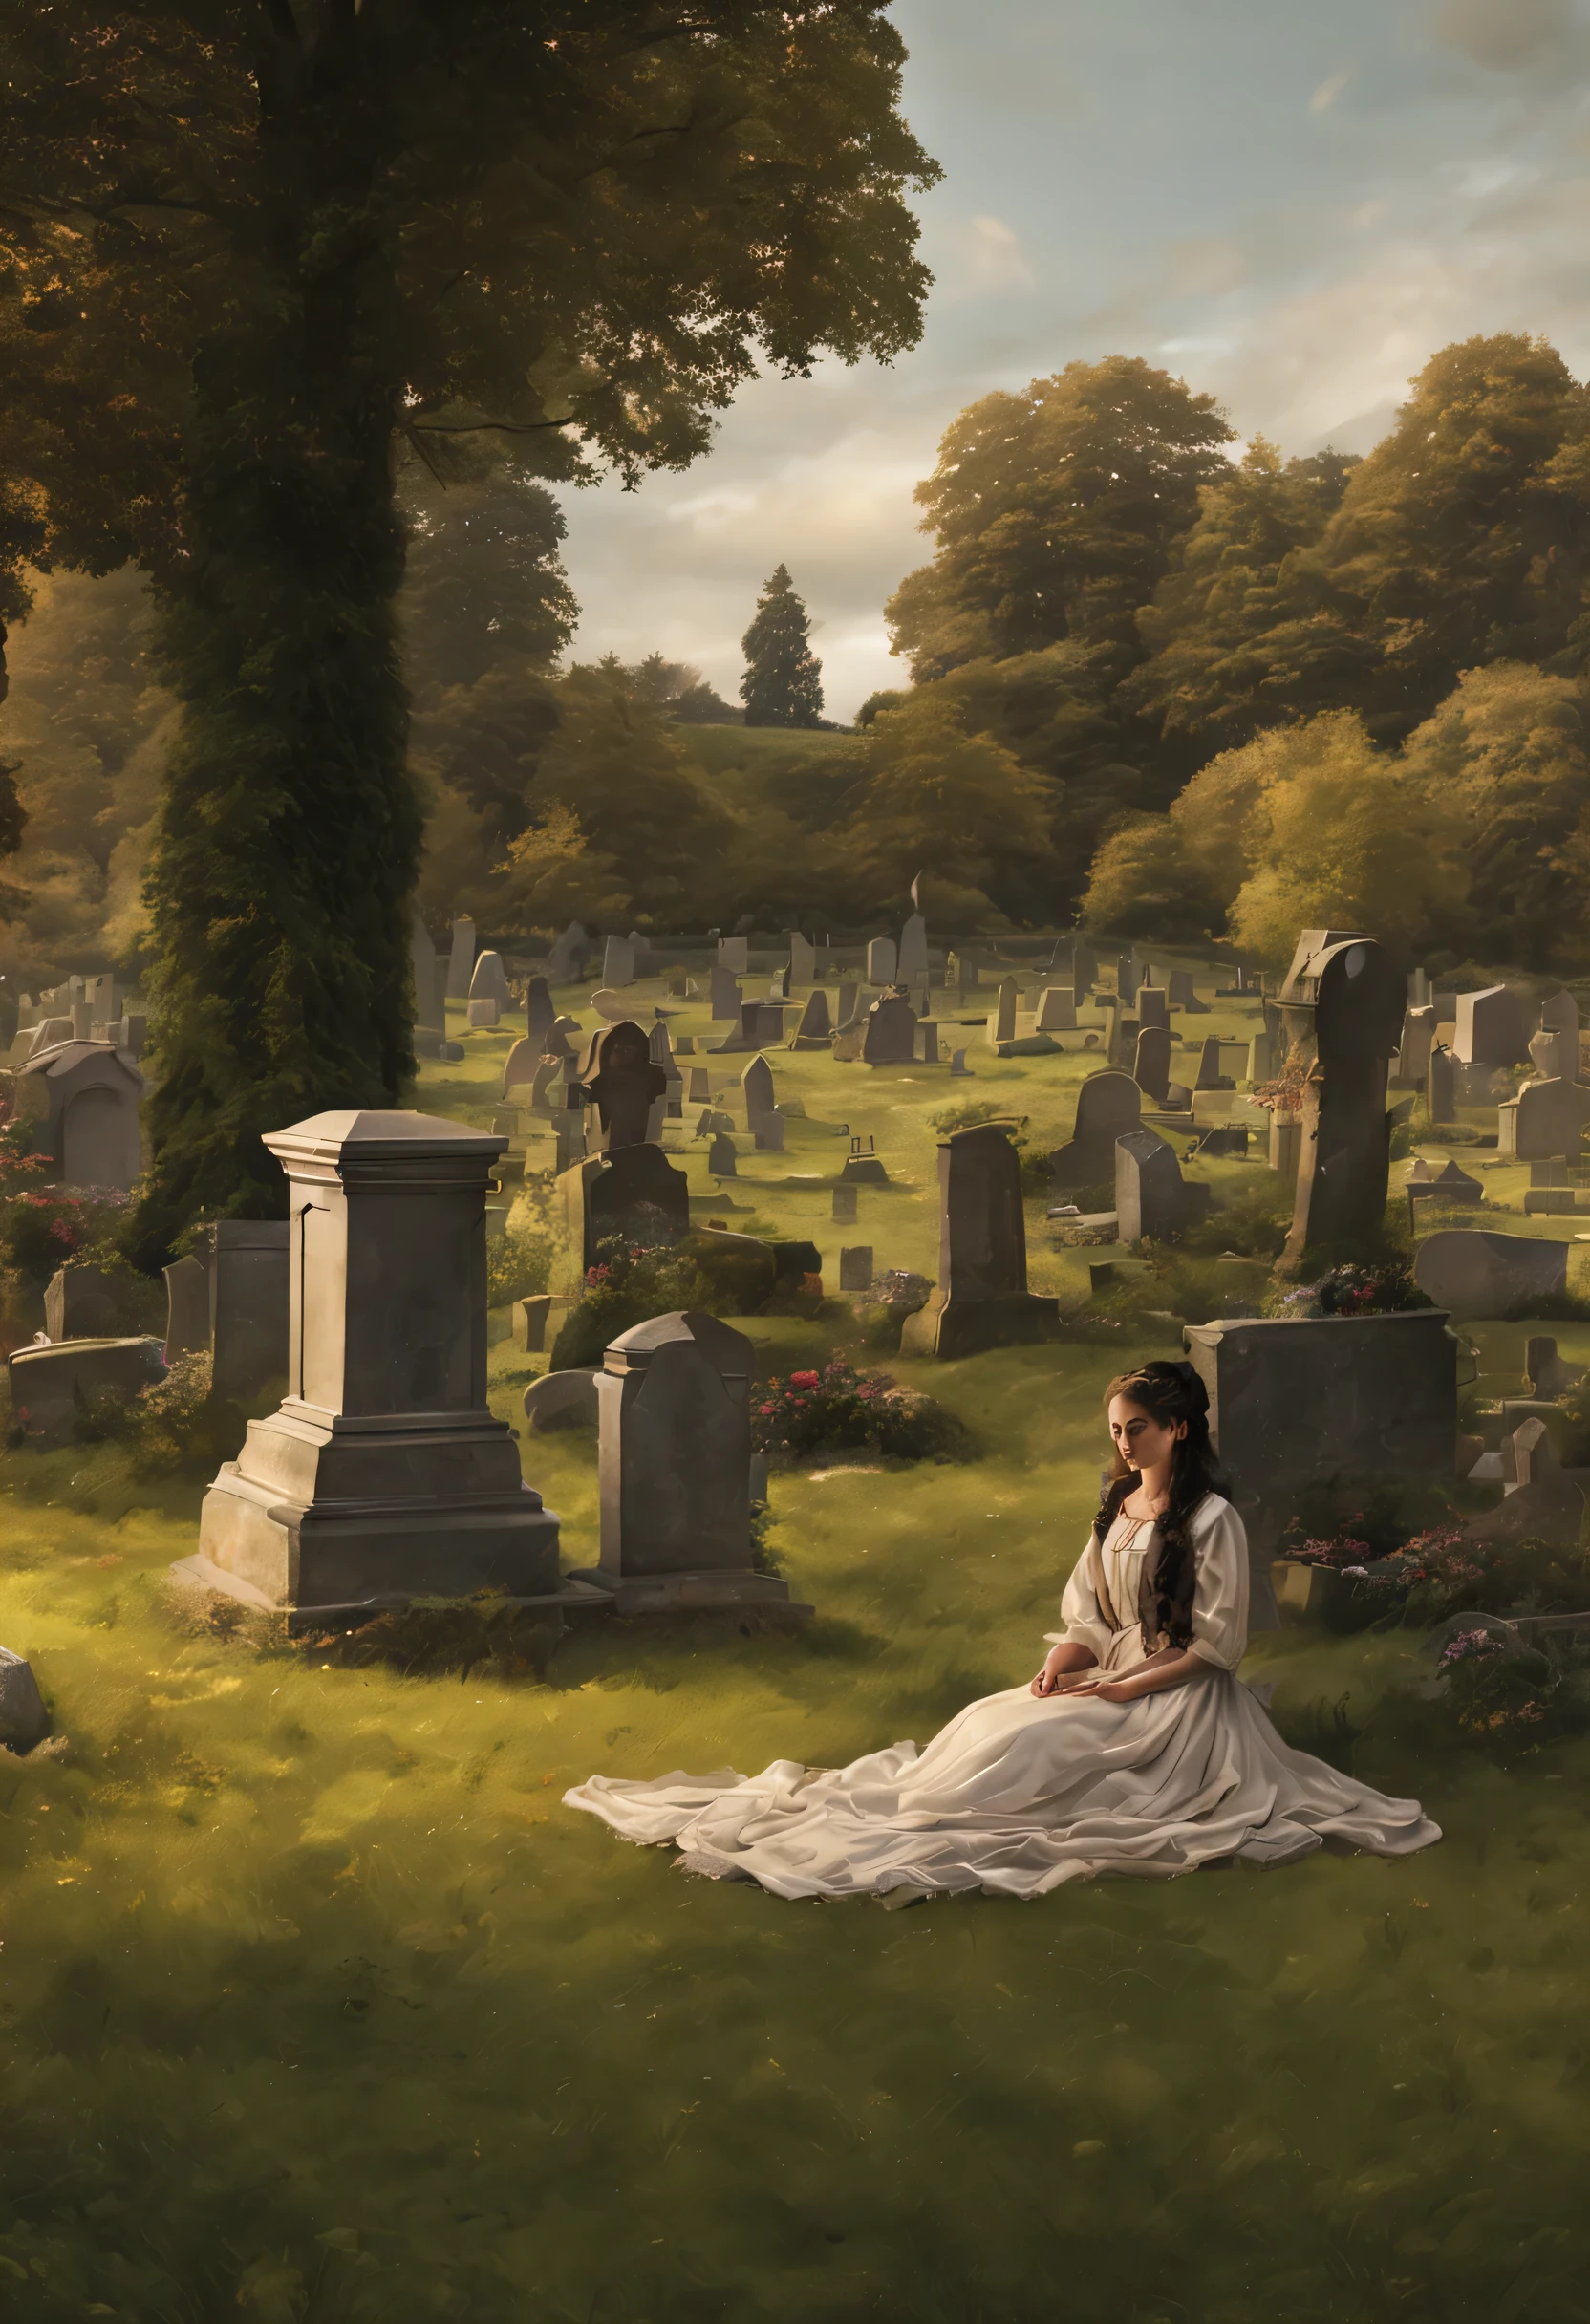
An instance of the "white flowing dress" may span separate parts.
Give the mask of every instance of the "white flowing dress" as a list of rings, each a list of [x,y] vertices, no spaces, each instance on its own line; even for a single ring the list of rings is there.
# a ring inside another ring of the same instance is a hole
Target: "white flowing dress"
[[[648,1781],[595,1775],[565,1795],[565,1804],[594,1813],[630,1841],[677,1846],[685,1868],[712,1877],[750,1879],[786,1899],[975,1889],[1027,1898],[1102,1873],[1168,1878],[1219,1858],[1264,1865],[1289,1861],[1325,1845],[1404,1856],[1442,1837],[1416,1801],[1387,1797],[1283,1743],[1257,1698],[1235,1675],[1247,1643],[1248,1551],[1240,1517],[1219,1496],[1208,1495],[1191,1521],[1196,1562],[1192,1650],[1211,1665],[1208,1673],[1125,1703],[1064,1695],[1035,1697],[1028,1683],[969,1704],[920,1752],[906,1740],[830,1771],[779,1759],[749,1779],[726,1769],[697,1776],[677,1771]],[[1156,1547],[1153,1527],[1118,1517],[1102,1546],[1090,1537],[1063,1597],[1064,1639],[1087,1646],[1106,1671],[1122,1673],[1146,1659],[1139,1612]]]

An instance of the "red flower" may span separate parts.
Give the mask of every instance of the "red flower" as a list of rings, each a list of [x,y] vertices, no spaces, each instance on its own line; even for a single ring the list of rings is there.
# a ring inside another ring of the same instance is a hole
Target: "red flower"
[[[790,1387],[802,1388],[816,1388],[820,1384],[820,1375],[815,1371],[801,1371],[790,1374]]]

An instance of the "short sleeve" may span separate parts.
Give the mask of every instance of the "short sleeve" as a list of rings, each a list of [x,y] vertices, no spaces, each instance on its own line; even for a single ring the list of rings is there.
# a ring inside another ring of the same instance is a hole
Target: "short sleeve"
[[[1092,1539],[1091,1532],[1067,1582],[1062,1600],[1063,1630],[1054,1643],[1077,1644],[1087,1648],[1101,1665],[1107,1662],[1115,1634],[1100,1606],[1089,1577],[1088,1546]]]
[[[1190,1649],[1215,1667],[1235,1671],[1248,1645],[1249,1566],[1247,1539],[1241,1519],[1228,1502],[1212,1496],[1193,1518],[1195,1583]]]

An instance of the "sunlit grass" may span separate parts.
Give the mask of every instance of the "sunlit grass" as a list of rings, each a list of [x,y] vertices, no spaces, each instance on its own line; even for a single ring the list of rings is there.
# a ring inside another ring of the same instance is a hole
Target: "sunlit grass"
[[[136,1485],[114,1449],[10,1457],[0,1470],[0,1639],[32,1655],[75,1762],[0,1761],[0,2314],[302,2324],[439,2317],[588,2324],[1078,2317],[1142,2324],[1570,2318],[1590,2313],[1582,2288],[1590,1743],[1557,1744],[1507,1765],[1445,1740],[1428,1708],[1398,1703],[1417,1669],[1412,1638],[1295,1630],[1255,1639],[1247,1674],[1274,1679],[1281,1721],[1347,1695],[1364,1779],[1423,1800],[1448,1838],[1407,1862],[1321,1856],[1270,1873],[1215,1868],[1164,1885],[1100,1883],[1027,1904],[968,1897],[889,1913],[871,1904],[794,1904],[690,1878],[559,1804],[585,1775],[843,1760],[888,1740],[926,1737],[961,1701],[1031,1672],[1097,1493],[1102,1381],[1129,1359],[1176,1347],[1170,1326],[1135,1325],[950,1366],[894,1365],[956,1408],[984,1447],[975,1465],[775,1475],[776,1547],[815,1621],[803,1635],[743,1635],[731,1618],[676,1626],[591,1623],[561,1645],[544,1681],[410,1677],[185,1635],[162,1609],[164,1567],[192,1547],[199,1487]],[[774,1065],[814,1109],[870,1130],[909,1192],[861,1198],[880,1264],[934,1264],[930,1111],[946,1101],[944,1076],[873,1075],[793,1057]],[[595,1550],[594,1444],[581,1431],[525,1439],[526,1473],[563,1517],[567,1563]],[[1060,1138],[1080,1065],[975,1057]],[[745,1158],[759,1209],[837,1249],[826,1195],[776,1185],[789,1156]],[[822,1330],[796,1319],[746,1320],[769,1366],[813,1351]],[[505,1418],[538,1362],[497,1344],[493,1401]],[[1487,1378],[1516,1378],[1527,1326],[1480,1333]],[[491,1051],[479,1044],[447,1102],[490,1110]],[[1585,1360],[1590,1327],[1562,1327],[1564,1353]]]

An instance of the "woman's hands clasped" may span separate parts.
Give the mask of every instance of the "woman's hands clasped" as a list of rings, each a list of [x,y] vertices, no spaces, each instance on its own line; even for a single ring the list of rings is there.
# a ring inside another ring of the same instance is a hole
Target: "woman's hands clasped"
[[[1127,1686],[1121,1678],[1108,1676],[1093,1660],[1085,1647],[1063,1643],[1054,1646],[1031,1684],[1030,1690],[1035,1696],[1079,1695],[1114,1703],[1125,1703],[1135,1699],[1137,1690]]]

